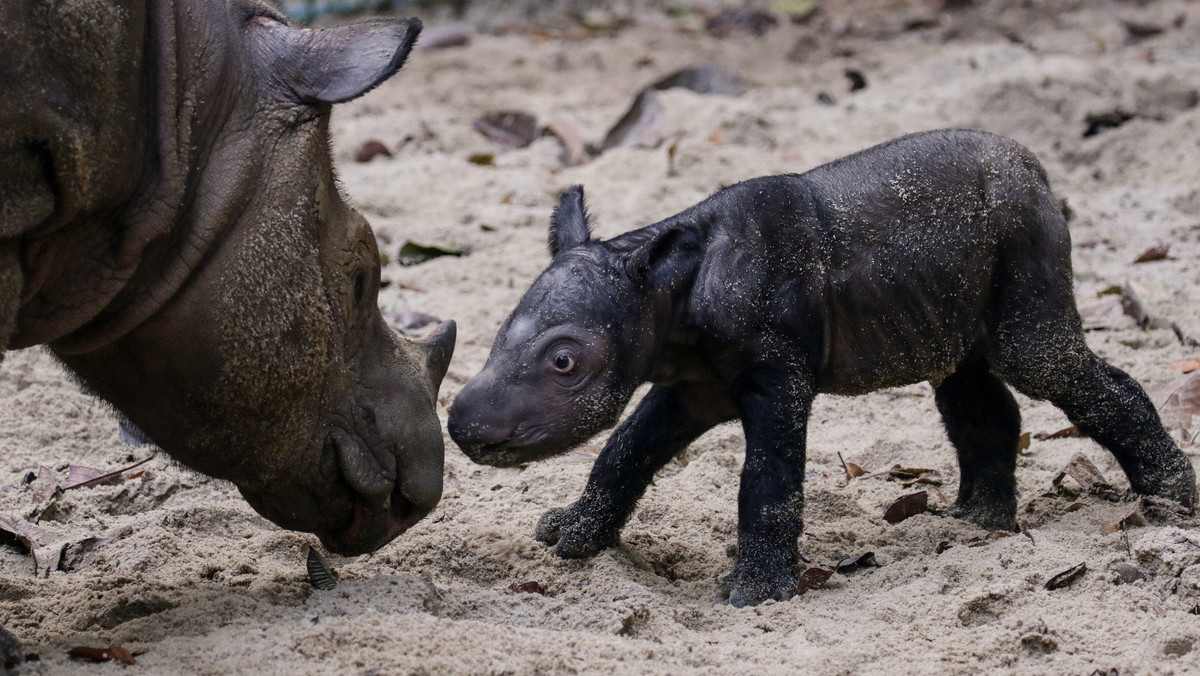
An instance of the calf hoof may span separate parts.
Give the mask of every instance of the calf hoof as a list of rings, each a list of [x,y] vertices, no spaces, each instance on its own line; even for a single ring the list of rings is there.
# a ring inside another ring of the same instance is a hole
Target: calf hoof
[[[738,608],[757,605],[767,600],[785,601],[793,597],[798,583],[798,576],[793,565],[790,569],[784,566],[771,567],[743,565],[739,563],[730,574],[723,579],[718,588],[717,599]]]
[[[0,674],[8,673],[9,670],[15,669],[18,664],[22,661],[21,646],[18,640],[10,633],[2,627],[0,627]]]
[[[535,538],[540,541],[549,545],[555,545],[555,554],[562,558],[588,558],[606,548],[615,545],[618,538],[616,530],[604,526],[603,519],[588,514],[576,505],[568,507],[552,509],[546,512],[539,521],[535,530]]]
[[[1189,514],[1195,514],[1198,500],[1195,472],[1185,455],[1171,467],[1165,468],[1155,476],[1140,476],[1140,481],[1130,478],[1135,492],[1171,501],[1180,505]]]
[[[1014,497],[1011,502],[1002,500],[985,502],[975,501],[957,501],[946,513],[952,517],[973,522],[979,526],[990,531],[996,531],[1000,530],[1016,532],[1018,528],[1016,518],[1016,501]]]

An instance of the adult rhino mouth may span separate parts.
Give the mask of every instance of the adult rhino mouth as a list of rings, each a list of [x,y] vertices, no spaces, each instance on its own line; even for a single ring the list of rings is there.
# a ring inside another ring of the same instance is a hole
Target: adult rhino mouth
[[[406,531],[430,512],[434,506],[419,505],[404,495],[396,470],[396,457],[388,450],[384,450],[378,455],[363,447],[356,438],[337,429],[326,442],[326,451],[336,453],[341,477],[354,497],[352,514],[347,524],[336,531],[319,531],[315,533],[322,543],[329,551],[343,555],[355,555],[373,552]]]

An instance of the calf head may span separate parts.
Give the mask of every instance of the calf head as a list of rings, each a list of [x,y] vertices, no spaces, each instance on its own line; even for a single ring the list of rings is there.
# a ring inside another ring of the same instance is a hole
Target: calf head
[[[377,305],[381,260],[368,222],[344,202],[337,188],[328,146],[330,105],[362,94],[398,70],[421,28],[413,20],[376,20],[335,29],[305,30],[293,27],[266,5],[231,2],[229,31],[236,37],[217,60],[240,60],[241,67],[207,64],[226,73],[223,92],[193,92],[194,100],[225,108],[207,120],[190,197],[177,221],[185,231],[218,226],[222,231],[169,296],[131,330],[95,349],[80,349],[69,340],[51,343],[57,354],[92,389],[111,402],[169,454],[192,469],[233,482],[257,511],[285,528],[316,533],[330,550],[351,555],[381,547],[433,509],[441,496],[444,446],[434,406],[454,346],[455,326],[448,321],[427,338],[413,342],[397,335],[384,321]],[[190,233],[175,234],[181,250],[164,243],[154,279],[172,276]],[[227,11],[225,3],[203,3],[199,12]],[[155,285],[147,283],[141,296],[153,295]]]
[[[664,288],[668,286],[661,270],[671,252],[679,231],[638,231],[609,242],[592,240],[581,187],[577,186],[563,194],[551,220],[549,244],[553,262],[536,280],[499,330],[484,369],[467,383],[452,404],[448,426],[450,435],[470,458],[484,464],[507,466],[562,453],[615,423],[635,390],[643,380],[664,333]]]

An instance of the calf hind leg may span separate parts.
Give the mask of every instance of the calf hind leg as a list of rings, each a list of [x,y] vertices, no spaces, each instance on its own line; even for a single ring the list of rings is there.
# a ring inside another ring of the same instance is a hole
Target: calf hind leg
[[[1020,414],[1015,400],[1003,382],[989,371],[986,360],[974,358],[964,362],[935,389],[935,399],[949,438],[957,452],[960,470],[960,484],[957,499],[950,513],[954,516],[971,520],[986,528],[1014,530],[1017,504],[1014,472],[1020,431]]]
[[[1014,345],[996,350],[1007,381],[1027,396],[1048,400],[1063,411],[1077,428],[1113,454],[1127,476],[1134,492],[1173,500],[1193,512],[1197,503],[1196,476],[1191,463],[1166,432],[1151,401],[1139,384],[1126,373],[1102,360],[1087,347],[1081,334],[1075,332],[1057,345]]]

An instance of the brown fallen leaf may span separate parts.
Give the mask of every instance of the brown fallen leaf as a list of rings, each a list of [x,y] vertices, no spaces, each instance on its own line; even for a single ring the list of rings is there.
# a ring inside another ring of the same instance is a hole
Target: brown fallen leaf
[[[59,482],[54,472],[48,468],[39,465],[35,478],[27,484],[32,492],[33,490],[32,500],[34,504],[44,502],[54,495],[60,488]]]
[[[1079,579],[1087,570],[1086,563],[1081,563],[1051,577],[1043,586],[1048,590],[1057,590],[1069,586]]]
[[[1055,477],[1052,481],[1052,485],[1058,487],[1065,477],[1069,476],[1077,482],[1085,492],[1092,493],[1106,499],[1117,499],[1120,494],[1089,459],[1081,453],[1076,453],[1064,468]]]
[[[968,547],[976,547],[985,546],[1000,539],[1008,537],[1015,534],[1009,531],[998,530],[990,532],[985,536],[972,538],[967,541]]]
[[[614,127],[609,131],[601,145],[602,151],[618,147],[656,147],[663,141],[662,127],[664,122],[665,110],[657,94],[653,90],[647,89],[639,93],[631,106]]]
[[[652,84],[650,88],[657,90],[662,90],[679,87],[701,94],[707,94],[737,96],[745,92],[749,87],[749,83],[736,72],[716,65],[706,64],[682,69],[668,75]]]
[[[1052,433],[1047,433],[1041,432],[1033,435],[1033,439],[1044,440],[1049,440],[1065,438],[1072,438],[1081,436],[1081,432],[1076,426],[1072,425]]]
[[[1104,296],[1098,300],[1079,307],[1078,311],[1083,322],[1083,330],[1109,329],[1127,325],[1125,309],[1121,298],[1116,296]]]
[[[1136,264],[1161,260],[1168,258],[1170,248],[1170,244],[1160,244],[1147,249],[1136,258],[1132,263]]]
[[[1031,432],[1024,432],[1019,436],[1017,448],[1018,452],[1029,449],[1031,445]]]
[[[574,126],[562,121],[553,121],[546,126],[545,131],[559,140],[563,146],[567,164],[572,166],[582,164],[588,161],[589,157],[584,143],[578,131]]]
[[[69,543],[69,537],[58,532],[15,517],[0,516],[0,532],[8,533],[29,550],[32,556],[36,576],[41,577],[48,575],[49,571],[58,569],[64,547]]]
[[[373,139],[367,141],[361,145],[355,154],[355,161],[359,163],[366,163],[379,156],[388,157],[392,157],[392,152],[382,142]]]
[[[1164,425],[1171,427],[1192,427],[1195,417],[1200,416],[1200,369],[1176,379],[1164,385],[1148,389],[1148,393],[1159,413]]]
[[[840,452],[838,452],[838,457],[846,476],[847,482],[851,480],[865,475],[867,473],[861,467],[853,463],[846,463],[842,457]]]
[[[510,591],[517,593],[534,593],[542,595],[547,594],[545,589],[538,581],[529,581],[522,583],[512,583],[509,587]]]
[[[68,656],[76,660],[97,663],[115,661],[127,665],[136,665],[136,659],[130,651],[118,645],[113,644],[105,648],[100,648],[84,646],[73,647],[67,651]]]
[[[900,497],[891,503],[884,511],[883,518],[887,522],[895,524],[913,516],[926,512],[928,507],[928,494],[925,490]]]
[[[810,590],[823,587],[830,577],[831,577],[835,571],[814,566],[809,566],[800,576],[794,592],[795,596],[800,596]]]
[[[541,130],[534,115],[521,111],[492,111],[485,114],[473,122],[473,127],[480,133],[501,147],[515,149],[527,146],[539,137]]]
[[[1106,535],[1132,527],[1138,527],[1147,525],[1147,522],[1141,511],[1141,500],[1139,499],[1122,508],[1117,514],[1104,522],[1101,529],[1101,534]]]
[[[121,482],[124,473],[148,462],[156,457],[156,453],[151,453],[148,457],[116,470],[102,470],[74,465],[69,466],[67,478],[60,486],[63,491],[86,487],[88,488],[108,484]],[[138,473],[127,478],[132,479],[142,475]]]
[[[1200,369],[1200,358],[1191,358],[1173,362],[1169,364],[1169,368],[1183,374],[1187,374]]]
[[[873,552],[867,552],[857,556],[845,558],[838,562],[835,567],[837,572],[844,575],[855,572],[861,568],[874,567],[880,567]]]
[[[427,245],[408,240],[398,249],[397,262],[402,266],[413,266],[435,258],[444,256],[461,257],[467,255],[467,251],[463,249],[456,249],[440,245]]]
[[[495,157],[495,153],[475,153],[468,156],[467,160],[471,163],[480,166],[494,166]]]

